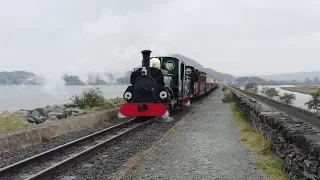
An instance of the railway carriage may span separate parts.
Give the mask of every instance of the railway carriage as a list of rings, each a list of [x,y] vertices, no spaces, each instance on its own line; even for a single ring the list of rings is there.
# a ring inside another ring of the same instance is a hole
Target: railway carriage
[[[206,86],[205,81],[206,83],[206,76],[205,78],[206,73],[200,71],[192,66],[186,66],[186,75],[189,80],[190,80],[190,84],[189,89],[190,95],[188,95],[192,98],[194,98],[199,97],[206,93]]]
[[[206,77],[206,90],[209,91],[213,90],[215,87],[215,79],[211,76],[207,74]]]
[[[215,88],[218,88],[219,86],[219,82],[216,78],[215,80]]]
[[[199,97],[207,93],[206,86],[206,73],[201,71],[197,71],[196,77],[197,91],[197,96]]]
[[[204,72],[198,70],[191,66],[186,66],[186,75],[190,80],[190,88],[189,86],[190,92],[190,97],[192,98],[196,98],[200,97],[205,94],[211,91],[217,87],[218,83],[218,81],[211,76]]]

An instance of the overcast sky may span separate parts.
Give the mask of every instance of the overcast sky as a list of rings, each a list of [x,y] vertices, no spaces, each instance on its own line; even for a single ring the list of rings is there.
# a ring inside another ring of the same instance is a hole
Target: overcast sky
[[[127,70],[141,63],[141,50],[148,49],[153,51],[152,55],[166,55],[170,53],[181,54],[197,61],[205,67],[209,67],[218,71],[235,75],[258,74],[271,74],[285,72],[290,72],[320,70],[320,1],[315,0],[153,0],[12,0],[0,0],[0,71],[24,70],[44,74],[60,74],[64,72],[71,72],[100,71],[115,72]]]

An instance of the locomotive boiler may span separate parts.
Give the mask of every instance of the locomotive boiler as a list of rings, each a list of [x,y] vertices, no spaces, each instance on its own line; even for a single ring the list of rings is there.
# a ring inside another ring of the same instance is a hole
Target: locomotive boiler
[[[153,67],[150,67],[150,50],[145,50],[141,52],[143,56],[142,64],[142,68],[137,69],[133,72],[130,77],[130,82],[132,85],[128,86],[124,93],[123,97],[127,103],[123,104],[120,108],[120,112],[122,116],[139,117],[149,117],[162,116],[166,114],[167,110],[167,105],[170,100],[171,95],[169,91],[165,86],[163,74],[160,68],[160,62],[155,62],[156,60],[155,58],[152,62]]]

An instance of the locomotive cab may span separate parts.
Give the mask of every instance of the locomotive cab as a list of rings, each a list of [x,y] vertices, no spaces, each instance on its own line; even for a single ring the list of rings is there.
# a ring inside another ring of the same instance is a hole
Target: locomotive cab
[[[196,77],[196,69],[194,67],[190,66],[186,66],[186,72],[185,70],[186,78],[190,80],[190,83],[188,89],[189,87],[189,94],[190,98],[193,98],[194,94],[195,96],[196,87],[195,89]]]

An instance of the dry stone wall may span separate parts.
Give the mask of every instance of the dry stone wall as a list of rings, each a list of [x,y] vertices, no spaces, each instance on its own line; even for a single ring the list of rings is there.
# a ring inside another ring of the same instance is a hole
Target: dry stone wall
[[[297,180],[311,179],[312,180],[320,179],[320,159],[320,132],[317,130],[300,121],[295,121],[291,118],[279,112],[260,104],[239,91],[232,90],[232,94],[235,102],[237,105],[246,116],[249,122],[254,128],[262,133],[272,143],[274,152],[283,160],[284,167],[292,179]]]

